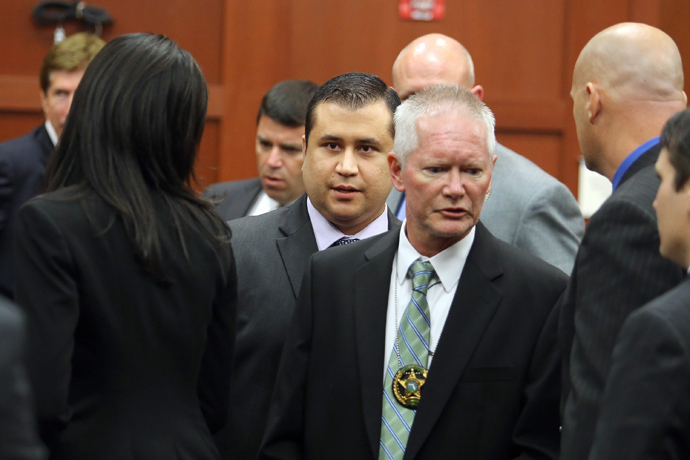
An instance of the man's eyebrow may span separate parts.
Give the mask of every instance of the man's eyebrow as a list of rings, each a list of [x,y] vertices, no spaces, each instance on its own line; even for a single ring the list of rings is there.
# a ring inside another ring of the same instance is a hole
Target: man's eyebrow
[[[363,138],[361,139],[357,139],[356,142],[360,144],[370,144],[381,145],[381,143],[378,139],[374,138]]]
[[[326,134],[319,139],[321,141],[341,141],[344,140],[340,137],[334,135]]]
[[[298,148],[301,150],[302,147],[301,142],[298,142],[287,141],[283,142],[281,142],[278,144],[282,147],[287,148]]]

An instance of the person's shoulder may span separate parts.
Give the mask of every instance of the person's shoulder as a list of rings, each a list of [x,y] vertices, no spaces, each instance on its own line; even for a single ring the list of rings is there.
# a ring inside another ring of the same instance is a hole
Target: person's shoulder
[[[61,189],[36,196],[22,205],[19,212],[20,218],[24,220],[47,219],[51,221],[56,225],[62,227],[71,227],[77,230],[82,230],[88,219],[94,220],[100,218],[104,213],[108,213],[109,209],[105,203],[94,194],[76,187],[66,187]],[[87,216],[87,207],[89,215]]]
[[[241,180],[220,182],[211,185],[207,187],[203,194],[203,197],[208,198],[223,198],[227,195],[237,191],[244,190],[261,187],[260,179],[258,178],[253,178]]]
[[[547,262],[524,250],[499,239],[491,235],[490,243],[486,240],[486,244],[492,244],[496,250],[496,254],[504,268],[504,273],[509,275],[538,280],[550,280],[563,283],[567,282],[569,277],[563,271]]]
[[[533,193],[534,189],[568,189],[564,184],[526,157],[497,143],[496,148],[497,166],[502,163],[503,168],[500,169],[501,177],[522,183],[522,187],[515,187],[515,193]]]
[[[38,131],[45,128],[39,126],[25,135],[5,141],[0,144],[0,159],[28,160],[30,157],[29,153],[40,149],[40,145],[37,139]]]
[[[656,215],[652,205],[660,183],[653,166],[647,166],[639,171],[622,183],[591,217],[588,227],[598,228],[602,222],[610,222],[613,217],[625,215],[625,220],[637,216],[655,225]]]
[[[1,142],[0,143],[0,150],[4,151],[8,150],[12,150],[17,147],[24,145],[27,143],[33,142],[33,140],[36,136],[36,131],[41,127],[38,127],[33,130],[21,136],[17,137]]]
[[[690,279],[686,278],[683,282],[655,299],[649,302],[631,314],[628,319],[631,327],[646,327],[653,323],[659,326],[676,332],[680,336],[687,337],[686,343],[690,344],[690,296]]]
[[[391,251],[391,256],[397,249],[398,236],[401,230],[397,229],[388,231],[362,240],[351,244],[333,247],[318,252],[312,255],[312,263],[315,272],[323,274],[327,277],[337,276],[341,277],[354,276],[359,267],[367,262],[387,251]]]
[[[243,242],[255,241],[274,240],[280,233],[279,228],[285,221],[291,205],[290,205],[256,216],[246,216],[228,221],[228,225],[231,227],[233,242]]]
[[[661,181],[655,171],[654,165],[650,165],[644,167],[623,182],[611,196],[609,201],[616,202],[625,200],[651,204],[655,196]]]

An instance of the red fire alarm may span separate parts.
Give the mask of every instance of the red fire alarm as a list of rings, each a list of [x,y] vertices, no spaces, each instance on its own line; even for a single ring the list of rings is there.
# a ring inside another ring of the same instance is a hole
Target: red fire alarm
[[[445,15],[445,0],[400,0],[399,7],[399,15],[401,19],[421,21],[438,21],[444,19]]]

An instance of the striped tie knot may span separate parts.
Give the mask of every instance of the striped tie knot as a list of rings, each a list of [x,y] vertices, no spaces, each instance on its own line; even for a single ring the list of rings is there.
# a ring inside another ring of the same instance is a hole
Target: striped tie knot
[[[430,281],[434,273],[434,270],[429,260],[425,261],[417,260],[412,264],[408,270],[408,275],[411,279],[413,284],[413,290],[425,296],[428,289]]]
[[[358,238],[343,237],[333,243],[330,247],[333,247],[346,245],[360,241],[360,239]]]

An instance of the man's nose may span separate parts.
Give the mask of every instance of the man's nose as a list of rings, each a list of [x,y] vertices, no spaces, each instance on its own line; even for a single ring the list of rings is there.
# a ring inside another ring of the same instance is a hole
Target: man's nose
[[[271,150],[268,157],[267,161],[267,165],[272,168],[277,168],[281,166],[282,162],[282,157],[280,149],[278,146],[274,146]]]
[[[358,174],[358,166],[356,156],[353,150],[348,147],[342,154],[336,166],[336,172],[344,176],[352,176]]]

